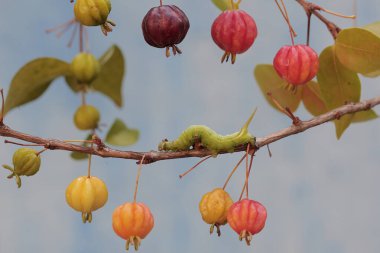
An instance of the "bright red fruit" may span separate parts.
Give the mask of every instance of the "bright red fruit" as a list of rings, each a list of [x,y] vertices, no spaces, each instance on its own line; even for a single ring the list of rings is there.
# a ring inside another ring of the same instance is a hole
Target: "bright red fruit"
[[[226,10],[218,16],[215,20],[212,25],[211,34],[214,41],[221,49],[225,51],[225,52],[221,60],[222,63],[225,59],[227,62],[231,54],[231,61],[233,65],[236,59],[236,54],[240,54],[248,50],[252,45],[257,36],[257,29],[256,24],[253,18],[248,14],[242,10]]]
[[[306,83],[314,78],[318,71],[319,65],[319,61],[317,53],[310,47],[306,45],[295,45],[293,46],[283,46],[277,53],[274,59],[273,64],[274,68],[281,78],[285,80],[289,83],[293,85],[301,85]]]
[[[174,55],[177,53],[182,54],[181,50],[175,45],[180,43],[185,37],[187,33],[190,26],[189,21],[185,13],[181,9],[174,5],[160,5],[162,6],[155,7],[149,10],[145,16],[142,22],[142,28],[145,41],[150,45],[154,47],[161,48],[166,48],[166,56],[169,57],[170,55],[169,48],[171,47]]]
[[[232,229],[239,234],[239,240],[245,239],[247,244],[249,245],[253,235],[258,233],[264,228],[267,215],[266,209],[263,205],[256,201],[248,199],[244,199],[233,204],[229,209],[227,216],[227,220]]]

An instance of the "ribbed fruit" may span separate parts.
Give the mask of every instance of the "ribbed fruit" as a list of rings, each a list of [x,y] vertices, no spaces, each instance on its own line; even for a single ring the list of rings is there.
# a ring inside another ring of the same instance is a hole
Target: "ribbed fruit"
[[[98,178],[93,176],[89,177],[85,176],[81,176],[72,181],[66,190],[66,200],[70,207],[74,208],[73,209],[82,213],[82,220],[84,223],[92,221],[92,212],[104,206],[108,199],[108,193],[107,188],[105,184],[102,180]]]
[[[229,208],[233,203],[233,201],[227,192],[220,188],[217,188],[212,191],[204,194],[199,204],[199,210],[201,214],[202,218],[207,224],[211,224],[210,230],[210,234],[213,233],[214,227],[216,227],[218,236],[220,236],[220,226],[227,224],[227,213]]]
[[[102,31],[105,36],[107,33],[112,31],[111,26],[115,26],[115,23],[107,18],[111,10],[111,4],[110,0],[76,0],[74,7],[74,11],[75,19],[83,25],[88,26],[100,26]]]
[[[264,228],[267,215],[266,209],[263,205],[256,201],[248,199],[244,199],[235,203],[230,207],[228,212],[227,219],[228,223],[235,232],[239,234],[239,240],[245,239],[247,244],[249,245],[253,235],[258,233]]]
[[[87,53],[80,53],[75,56],[70,65],[72,73],[74,77],[79,83],[83,83],[88,84],[90,83],[96,78],[100,71],[100,66],[99,62],[93,54]]]
[[[76,20],[80,22],[82,25],[91,26],[97,26],[106,23],[109,14],[111,10],[111,2],[108,0],[76,0],[74,7],[74,12]]]
[[[74,122],[77,128],[81,130],[91,130],[97,128],[100,118],[100,114],[98,110],[94,106],[90,105],[81,105],[76,111],[74,115]]]
[[[145,16],[142,22],[142,29],[144,38],[146,42],[150,45],[154,47],[161,48],[166,48],[166,56],[169,57],[170,55],[169,48],[171,47],[174,55],[177,53],[181,54],[181,51],[176,45],[182,42],[186,35],[188,31],[190,26],[189,21],[185,13],[178,7],[174,5],[164,5],[156,7],[149,10]]]
[[[40,156],[39,156],[38,152],[33,149],[29,148],[21,148],[17,150],[16,151],[13,156],[13,164],[14,166],[12,167],[8,165],[3,165],[3,169],[4,168],[10,171],[12,173],[6,177],[10,179],[14,177],[15,177],[16,182],[19,189],[21,186],[21,180],[20,176],[31,176],[37,173],[39,170],[41,162]]]
[[[273,65],[275,69],[279,76],[290,84],[295,85],[300,85],[304,84],[313,79],[316,75],[318,71],[319,65],[319,59],[317,53],[310,47],[306,45],[295,45],[293,46],[283,46],[277,53],[273,61]]]
[[[228,60],[231,55],[231,61],[234,65],[236,58],[236,54],[240,54],[246,51],[251,47],[254,42],[256,38],[258,33],[257,29],[256,24],[253,18],[243,10],[227,10],[221,13],[215,20],[212,25],[211,32],[212,37],[215,43],[225,52],[220,62],[228,61]]]
[[[136,251],[138,249],[142,240],[147,236],[152,229],[154,225],[154,219],[152,214],[149,209],[146,205],[142,203],[131,202],[127,202],[115,209],[113,213],[112,220],[112,225],[114,230],[117,235],[126,240],[126,250],[128,250],[130,244],[134,245]]]
[[[14,173],[20,176],[23,175],[27,176],[31,176],[35,174],[39,171],[41,160],[39,155],[38,157],[36,150],[29,148],[20,148],[14,153],[13,158],[14,169]]]

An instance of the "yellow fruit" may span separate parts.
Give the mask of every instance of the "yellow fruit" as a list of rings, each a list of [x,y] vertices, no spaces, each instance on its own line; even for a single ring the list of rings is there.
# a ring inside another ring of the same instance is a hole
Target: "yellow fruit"
[[[217,228],[218,237],[220,235],[220,230],[219,226],[227,224],[227,215],[229,207],[233,204],[233,201],[227,192],[220,188],[217,188],[212,191],[205,194],[202,198],[199,204],[199,208],[202,218],[206,223],[211,224],[210,233],[212,233],[215,225]]]
[[[90,84],[98,75],[100,71],[100,65],[98,61],[95,56],[89,53],[78,53],[74,58],[71,64],[71,70],[75,79],[80,83]]]
[[[97,128],[99,120],[100,120],[100,114],[99,112],[94,106],[90,105],[81,105],[76,111],[74,115],[74,122],[77,128],[81,130],[89,130]]]
[[[74,6],[74,12],[76,20],[80,22],[82,25],[91,26],[96,26],[105,24],[108,16],[111,10],[111,2],[108,0],[77,0]]]
[[[84,223],[87,221],[92,222],[92,212],[104,206],[107,201],[108,197],[108,193],[107,188],[104,182],[98,178],[93,176],[89,177],[85,176],[81,176],[72,181],[66,190],[66,200],[70,207],[77,211],[82,212],[82,219]]]

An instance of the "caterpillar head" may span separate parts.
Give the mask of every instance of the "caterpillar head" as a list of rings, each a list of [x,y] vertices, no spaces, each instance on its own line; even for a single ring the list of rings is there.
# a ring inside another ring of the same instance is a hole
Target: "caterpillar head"
[[[168,141],[168,139],[165,139],[161,141],[158,146],[158,150],[161,151],[167,150],[166,147],[166,145]]]

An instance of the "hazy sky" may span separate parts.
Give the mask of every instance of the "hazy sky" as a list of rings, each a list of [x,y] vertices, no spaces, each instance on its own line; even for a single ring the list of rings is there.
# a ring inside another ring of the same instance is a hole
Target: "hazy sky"
[[[269,158],[265,148],[256,155],[251,179],[250,196],[267,207],[268,217],[265,229],[256,237],[248,248],[228,226],[222,227],[222,237],[211,236],[198,211],[198,204],[203,194],[223,185],[228,174],[242,154],[225,155],[208,161],[180,181],[177,176],[196,163],[200,159],[187,159],[158,162],[143,168],[138,199],[150,207],[155,219],[155,227],[142,244],[139,252],[241,252],[292,253],[296,252],[353,253],[361,252],[374,253],[380,250],[380,197],[380,159],[380,120],[350,126],[340,141],[336,141],[334,125],[330,123],[275,143],[271,147],[273,157]],[[259,34],[254,46],[243,55],[238,55],[236,65],[220,64],[219,59],[223,53],[213,42],[210,35],[211,24],[220,11],[208,0],[174,1],[163,3],[175,4],[187,13],[191,26],[186,38],[179,46],[184,54],[166,59],[162,50],[148,46],[143,39],[141,28],[142,18],[149,9],[158,5],[159,1],[130,1],[112,0],[113,7],[110,17],[118,24],[114,31],[105,38],[97,27],[89,29],[91,50],[98,57],[115,42],[123,51],[127,62],[123,91],[124,107],[118,110],[108,99],[95,94],[89,95],[89,102],[100,109],[103,122],[109,124],[118,116],[130,126],[141,130],[139,143],[127,149],[141,151],[154,150],[162,138],[173,139],[190,124],[204,124],[224,134],[237,131],[255,107],[260,108],[249,130],[256,136],[262,136],[289,126],[290,120],[268,106],[253,77],[254,65],[262,63],[271,63],[274,55],[282,45],[290,43],[287,27],[273,1],[243,1],[241,7],[253,16],[257,23]],[[6,179],[7,171],[0,171],[0,253],[43,252],[123,252],[125,242],[114,234],[111,224],[111,216],[115,207],[132,199],[137,166],[134,161],[94,158],[92,173],[105,181],[109,190],[109,201],[105,207],[95,212],[93,224],[82,224],[80,214],[72,210],[65,202],[65,190],[71,180],[86,173],[86,162],[73,162],[65,151],[48,151],[43,154],[41,170],[37,175],[23,180],[23,188],[17,189],[14,181]],[[72,5],[67,1],[36,0],[32,1],[1,0],[2,7],[0,19],[0,86],[7,90],[12,77],[23,64],[35,58],[48,56],[70,61],[78,51],[77,45],[67,49],[68,33],[60,39],[43,31],[73,18]],[[15,129],[39,136],[66,139],[81,139],[87,134],[76,130],[72,122],[73,113],[80,103],[80,97],[70,92],[63,79],[55,81],[41,99],[11,112],[5,122]],[[358,24],[363,25],[376,21],[380,15],[379,0],[358,1]],[[286,1],[295,28],[298,33],[297,43],[305,43],[306,19],[303,10],[293,1]],[[318,52],[334,42],[325,27],[313,18],[311,44]],[[380,94],[380,79],[362,79],[362,99]],[[352,14],[352,1],[315,1],[329,9],[347,14]],[[228,190],[234,199],[238,198],[244,179],[242,167],[229,183]],[[17,147],[0,142],[0,164],[9,164]],[[341,27],[352,27],[352,21],[332,18]],[[303,120],[311,117],[301,105],[297,113]]]

